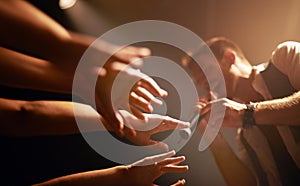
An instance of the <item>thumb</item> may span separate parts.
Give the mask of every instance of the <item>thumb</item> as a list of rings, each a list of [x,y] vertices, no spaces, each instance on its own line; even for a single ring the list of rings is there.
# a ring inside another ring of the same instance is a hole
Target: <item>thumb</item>
[[[169,150],[169,148],[167,144],[165,143],[153,140],[150,139],[150,141],[149,145],[152,145],[153,150],[155,150],[161,152],[168,152]]]
[[[181,179],[183,180],[178,180],[176,183],[171,185],[172,186],[181,186],[185,185],[185,181],[186,183],[185,179]]]

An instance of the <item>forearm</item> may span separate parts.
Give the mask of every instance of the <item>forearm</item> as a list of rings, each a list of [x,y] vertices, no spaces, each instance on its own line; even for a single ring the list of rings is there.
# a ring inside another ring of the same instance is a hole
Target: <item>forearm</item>
[[[268,101],[258,102],[254,113],[254,117],[257,124],[258,125],[296,125],[300,126],[300,116],[299,118],[300,110],[300,91],[290,96],[280,99],[276,99]]]
[[[83,53],[94,40],[92,37],[76,37],[53,19],[26,1],[12,0],[0,1],[0,22],[7,26],[1,28],[0,32],[1,36],[0,43],[3,46],[35,56],[54,62],[76,63],[81,57]]]
[[[64,68],[57,64],[55,64],[49,61],[40,59],[23,54],[1,47],[0,48],[0,84],[17,87],[35,89],[50,91],[70,93],[72,92],[72,86],[74,71],[66,70],[69,68]]]
[[[100,170],[86,172],[70,175],[57,178],[47,181],[43,183],[37,184],[34,186],[42,186],[46,185],[51,186],[60,185],[69,186],[67,185],[74,186],[83,186],[90,185],[88,186],[109,185],[130,185],[128,184],[127,183],[128,179],[126,175],[127,174],[127,170],[126,166],[118,166],[116,167]]]
[[[256,185],[256,180],[254,176],[250,171],[241,161],[236,155],[221,134],[219,133],[212,144],[211,143],[210,149],[213,154],[213,155],[222,175],[223,175],[225,181],[229,186],[236,185],[247,185],[251,186]]]
[[[57,101],[32,101],[32,102],[4,99],[0,99],[0,108],[1,130],[0,134],[6,136],[13,136],[58,135],[64,135],[78,133],[80,132],[76,123],[76,119],[80,119],[81,123],[86,124],[80,128],[82,132],[88,132],[95,131],[104,130],[104,127],[100,125],[99,121],[100,117],[98,113],[88,105],[81,104],[77,103]],[[76,109],[77,118],[75,118],[75,113],[73,109]]]

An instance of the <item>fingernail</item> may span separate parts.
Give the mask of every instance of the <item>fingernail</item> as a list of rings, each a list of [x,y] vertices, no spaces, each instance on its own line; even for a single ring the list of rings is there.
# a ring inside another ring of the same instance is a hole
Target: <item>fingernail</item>
[[[148,108],[150,112],[153,112],[154,108],[153,109],[152,105],[148,105]]]
[[[176,152],[177,151],[173,150],[169,152],[173,155],[177,154],[176,153]]]
[[[141,48],[140,50],[140,54],[144,56],[149,56],[151,54],[151,50],[147,48]]]
[[[162,89],[160,91],[161,96],[167,96],[168,94],[168,92]]]
[[[142,66],[143,64],[143,60],[141,58],[135,57],[130,60],[131,64],[130,62],[131,66],[132,66],[136,68],[138,68]]]
[[[183,127],[189,128],[190,127],[190,123],[188,122],[183,122],[181,123]]]
[[[159,99],[154,97],[151,101],[153,103],[157,105],[163,105],[163,101],[162,101]]]

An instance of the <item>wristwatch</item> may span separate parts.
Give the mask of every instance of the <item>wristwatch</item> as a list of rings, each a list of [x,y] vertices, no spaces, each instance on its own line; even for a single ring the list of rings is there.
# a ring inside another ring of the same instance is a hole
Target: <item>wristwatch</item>
[[[254,126],[252,125],[256,125],[256,122],[254,117],[254,113],[256,106],[257,105],[251,102],[248,104],[246,104],[246,108],[247,107],[244,113],[243,118],[243,126],[241,127],[246,128],[248,128]]]

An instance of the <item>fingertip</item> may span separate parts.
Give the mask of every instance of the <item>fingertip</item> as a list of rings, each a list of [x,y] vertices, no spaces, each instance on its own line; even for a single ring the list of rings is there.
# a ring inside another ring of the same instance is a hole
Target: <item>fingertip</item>
[[[135,130],[134,129],[130,129],[130,134],[133,138],[134,137],[137,135]]]
[[[176,151],[175,150],[171,150],[170,153],[170,155],[171,153],[173,157],[176,153]]]
[[[179,181],[183,184],[187,183],[186,182],[186,181],[187,180],[183,179]]]
[[[160,95],[161,97],[165,97],[168,96],[168,92],[162,89],[160,89]]]
[[[123,130],[120,129],[116,131],[116,132],[119,137],[123,137],[124,135],[124,134]]]
[[[151,103],[152,103],[159,106],[163,105],[163,101],[162,101],[159,99],[154,97],[151,101]]]
[[[143,60],[141,58],[135,57],[130,60],[131,64],[131,66],[135,67],[136,68],[140,68],[143,64]]]
[[[144,56],[148,56],[151,55],[151,50],[148,48],[142,47],[144,48],[140,48],[140,55]]]
[[[185,156],[180,156],[181,159],[185,160],[186,159]]]
[[[150,103],[148,106],[148,110],[151,114],[152,113],[154,109],[152,105]]]
[[[189,128],[191,124],[189,123],[191,122],[180,122],[182,128]]]

